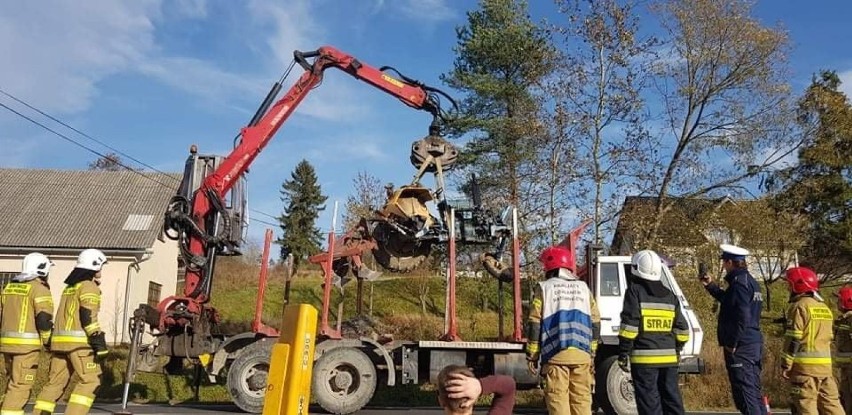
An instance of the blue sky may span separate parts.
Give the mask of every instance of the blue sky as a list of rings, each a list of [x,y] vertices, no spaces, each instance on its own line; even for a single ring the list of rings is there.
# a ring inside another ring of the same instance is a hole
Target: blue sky
[[[390,65],[423,82],[440,86],[438,76],[452,68],[455,27],[465,22],[465,11],[476,6],[475,0],[340,0],[232,1],[176,0],[92,1],[54,0],[39,2],[0,2],[0,87],[157,169],[180,172],[190,144],[197,144],[203,153],[228,153],[232,140],[289,63],[294,49],[311,50],[328,43],[374,66]],[[354,176],[360,170],[367,170],[382,180],[402,184],[415,173],[408,160],[410,142],[425,135],[429,117],[340,72],[328,71],[323,85],[311,93],[252,166],[250,177],[250,205],[257,210],[275,215],[281,212],[278,189],[300,159],[308,159],[315,167],[330,204],[318,225],[329,228],[332,201],[344,202]],[[825,67],[839,71],[852,92],[852,30],[844,19],[852,14],[852,2],[837,0],[808,4],[791,0],[763,0],[755,9],[757,17],[769,24],[781,23],[789,30],[793,48],[790,55],[793,87],[801,92],[814,72]],[[0,167],[82,169],[96,157],[0,108]],[[549,1],[533,1],[532,16],[558,20]],[[249,236],[259,241],[267,225],[254,222]],[[3,96],[0,102],[35,116]],[[109,150],[80,138],[103,153]],[[301,74],[297,67],[290,79]],[[259,220],[271,220],[254,213]]]

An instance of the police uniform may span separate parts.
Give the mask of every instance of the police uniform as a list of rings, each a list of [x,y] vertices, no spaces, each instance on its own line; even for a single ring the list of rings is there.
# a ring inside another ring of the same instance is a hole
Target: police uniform
[[[842,315],[835,320],[835,337],[836,353],[834,361],[836,366],[840,367],[840,396],[844,409],[847,414],[852,414],[852,311],[844,311]]]
[[[718,319],[717,334],[718,343],[725,348],[724,357],[732,392],[732,396],[737,409],[744,414],[767,414],[762,399],[761,380],[763,349],[763,337],[760,331],[760,316],[762,309],[762,294],[758,283],[745,268],[737,268],[728,272],[724,278],[728,285],[727,289],[720,288],[716,283],[712,282],[705,287],[709,293],[721,303]],[[745,249],[730,245],[721,245],[723,260],[743,261],[749,253]]]
[[[101,300],[101,292],[94,278],[97,271],[90,269],[84,269],[77,266],[65,281],[66,285],[60,301],[53,334],[51,338],[51,349],[52,355],[48,382],[43,388],[38,396],[34,409],[34,415],[54,413],[56,401],[61,397],[73,371],[78,380],[69,398],[65,414],[70,415],[86,415],[93,403],[96,390],[100,383],[101,368],[99,363],[95,361],[96,355],[106,354],[106,346],[103,333],[98,321],[98,316]],[[96,266],[98,271],[105,260],[105,256],[102,262]]]
[[[560,269],[558,275],[541,282],[536,286],[529,316],[527,354],[540,356],[541,372],[545,382],[544,391],[545,401],[550,415],[581,414],[585,415],[591,413],[591,393],[593,356],[596,349],[599,336],[600,316],[592,294],[585,283],[574,278],[570,270]]]
[[[3,353],[7,370],[10,376],[5,395],[0,408],[0,415],[24,415],[23,407],[28,401],[30,392],[35,381],[41,347],[49,340],[52,325],[53,301],[48,284],[45,280],[36,276],[22,273],[5,286],[2,292],[2,315],[0,323],[0,352]]]
[[[840,404],[839,392],[834,378],[831,351],[831,345],[833,337],[833,314],[815,291],[803,292],[795,292],[790,300],[786,313],[785,338],[782,354],[782,370],[785,370],[791,384],[790,393],[791,406],[795,409],[794,413],[806,415],[814,414],[841,415],[845,413]],[[797,267],[787,270],[788,280],[791,284],[797,279],[789,277],[791,273],[806,272],[812,274],[812,280],[817,281],[816,275],[809,270]]]
[[[660,282],[662,262],[654,251],[641,251],[633,257],[632,264],[634,277],[625,294],[621,316],[621,325],[619,333],[619,362],[622,368],[631,372],[638,413],[642,415],[649,414],[684,414],[684,408],[678,384],[679,353],[683,346],[689,339],[689,327],[675,295]],[[630,363],[629,370],[626,364],[628,358]]]

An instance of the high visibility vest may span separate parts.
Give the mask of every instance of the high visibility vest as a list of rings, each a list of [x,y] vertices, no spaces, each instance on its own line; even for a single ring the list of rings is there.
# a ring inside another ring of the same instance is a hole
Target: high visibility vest
[[[786,313],[785,340],[782,355],[784,366],[791,369],[792,373],[808,376],[832,376],[832,360],[831,345],[833,337],[833,315],[830,309],[821,301],[809,295],[796,296],[790,303]]]
[[[0,318],[0,352],[7,353],[26,353],[40,349],[50,336],[50,326],[49,322],[52,318],[53,308],[53,300],[49,289],[45,282],[36,279],[25,282],[11,282],[4,287],[0,299],[2,303],[2,314]],[[48,322],[40,331],[36,323],[36,317],[41,313],[47,313],[42,318]]]
[[[834,357],[834,363],[843,369],[852,368],[852,311],[848,311],[835,320],[834,327],[836,351]]]
[[[99,287],[92,281],[83,281],[71,286],[66,286],[62,294],[57,312],[55,327],[51,341],[51,349],[55,351],[70,351],[90,347],[88,343],[88,336],[101,331],[97,316],[100,308],[101,294]]]
[[[592,319],[592,304],[591,293],[585,282],[556,277],[539,283],[542,294],[541,306],[542,310],[540,332],[541,362],[546,363],[560,351],[570,348],[575,348],[590,354],[593,352],[593,339],[594,335]]]

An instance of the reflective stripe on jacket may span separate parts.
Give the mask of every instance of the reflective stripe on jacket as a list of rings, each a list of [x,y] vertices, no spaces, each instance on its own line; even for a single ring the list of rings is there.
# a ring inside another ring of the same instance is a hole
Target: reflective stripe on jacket
[[[97,318],[100,307],[101,295],[99,287],[92,281],[83,281],[72,286],[67,286],[63,291],[57,312],[54,332],[51,341],[51,348],[55,351],[70,351],[85,347],[90,347],[88,343],[88,336],[101,330]]]
[[[50,327],[53,311],[53,300],[49,288],[45,282],[39,279],[25,282],[11,282],[5,286],[0,297],[2,304],[2,314],[0,314],[0,352],[7,353],[25,353],[40,349],[42,345],[50,337]],[[42,313],[44,324],[40,331],[37,322],[37,316]]]
[[[689,329],[688,324],[680,309],[676,296],[659,282],[651,282],[636,280],[626,289],[621,315],[621,325],[619,333],[619,353],[630,355],[631,364],[665,367],[679,365],[678,351],[689,339]]]
[[[795,297],[791,300],[786,313],[785,337],[784,346],[782,352],[783,366],[791,369],[792,374],[811,376],[832,376],[832,362],[831,345],[833,337],[833,316],[831,311],[824,303],[810,295],[801,295]]]

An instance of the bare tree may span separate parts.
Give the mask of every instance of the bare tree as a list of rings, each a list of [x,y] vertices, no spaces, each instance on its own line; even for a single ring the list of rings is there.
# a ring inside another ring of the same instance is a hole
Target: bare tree
[[[578,207],[587,216],[593,218],[594,241],[600,244],[603,234],[602,228],[618,211],[625,187],[637,189],[637,177],[646,172],[648,136],[643,126],[646,117],[641,93],[646,83],[657,40],[651,37],[643,38],[639,35],[639,21],[632,2],[621,2],[614,0],[556,0],[557,5],[567,21],[554,27],[564,40],[564,57],[551,87],[570,122],[561,122],[569,128],[575,148],[572,159],[579,176],[572,184]]]
[[[664,0],[655,7],[668,41],[656,63],[654,81],[657,103],[663,110],[656,149],[658,171],[655,192],[658,196],[654,219],[648,228],[643,241],[650,247],[656,243],[660,225],[671,205],[669,196],[694,197],[720,192],[738,192],[748,179],[769,169],[794,151],[797,145],[790,134],[790,99],[785,55],[788,45],[786,33],[778,28],[766,27],[750,16],[752,3],[745,0]]]
[[[353,178],[352,185],[353,185],[352,192],[347,198],[343,218],[343,222],[347,231],[355,226],[362,218],[370,217],[375,210],[380,209],[386,200],[386,191],[380,180],[366,171],[361,171]]]

